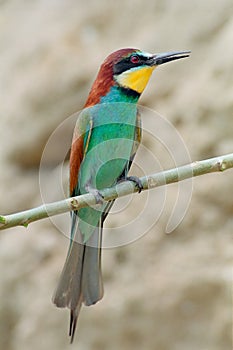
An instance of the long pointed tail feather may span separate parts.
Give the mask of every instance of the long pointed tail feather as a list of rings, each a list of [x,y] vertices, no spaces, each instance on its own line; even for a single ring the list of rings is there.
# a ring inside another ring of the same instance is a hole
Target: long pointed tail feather
[[[101,270],[101,253],[102,227],[100,224],[95,230],[93,234],[89,239],[85,247],[85,258],[83,262],[83,273],[82,284],[83,302],[88,306],[94,304],[98,301],[103,298],[103,286]]]
[[[70,325],[69,334],[71,338],[71,343],[73,342],[77,321],[82,303],[89,305],[94,304],[103,297],[103,287],[101,271],[101,248],[102,224],[95,229],[93,234],[86,244],[77,243],[76,241],[72,241],[70,246],[64,267],[56,290],[53,299],[54,304],[58,307],[67,307],[71,310],[70,319]],[[75,236],[80,240],[82,236],[77,226]]]
[[[70,311],[70,325],[69,330],[70,342],[72,345],[74,338],[75,332],[78,318],[81,307],[81,300],[80,302],[77,306],[76,309]]]

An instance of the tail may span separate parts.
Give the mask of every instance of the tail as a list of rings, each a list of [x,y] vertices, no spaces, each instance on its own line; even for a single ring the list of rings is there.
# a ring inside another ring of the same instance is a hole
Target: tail
[[[94,304],[103,297],[103,287],[101,269],[101,250],[102,228],[102,223],[96,229],[88,241],[85,244],[77,243],[81,241],[82,235],[77,227],[76,230],[76,240],[72,240],[69,250],[63,270],[56,290],[53,298],[53,302],[56,306],[62,308],[67,306],[70,310],[70,326],[69,335],[71,338],[71,343],[73,342],[77,321],[82,303],[88,306]]]

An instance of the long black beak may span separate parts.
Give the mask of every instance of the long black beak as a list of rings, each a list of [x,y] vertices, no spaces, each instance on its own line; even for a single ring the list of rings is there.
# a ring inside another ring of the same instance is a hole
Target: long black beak
[[[152,60],[151,65],[159,65],[175,60],[188,57],[190,56],[191,51],[179,51],[175,52],[170,52],[157,54],[153,55],[153,56]]]

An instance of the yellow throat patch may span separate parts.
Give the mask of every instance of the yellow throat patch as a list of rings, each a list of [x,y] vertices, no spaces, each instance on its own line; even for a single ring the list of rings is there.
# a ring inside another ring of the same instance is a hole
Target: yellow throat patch
[[[119,75],[116,79],[118,83],[122,86],[133,90],[136,91],[141,94],[145,88],[150,78],[152,73],[155,68],[155,66],[149,67],[151,66],[145,66],[143,67],[139,67],[126,71]]]

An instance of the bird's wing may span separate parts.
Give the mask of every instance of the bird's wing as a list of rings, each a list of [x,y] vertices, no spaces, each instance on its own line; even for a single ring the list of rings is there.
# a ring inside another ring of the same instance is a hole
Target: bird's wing
[[[78,176],[81,163],[85,156],[88,146],[92,131],[93,125],[93,120],[89,109],[85,109],[80,114],[75,127],[73,137],[71,149],[70,160],[70,196],[78,195]]]
[[[100,257],[101,251],[99,248],[101,241],[99,227],[97,227],[88,244],[83,244],[83,234],[79,229],[77,223],[77,211],[71,213],[71,237],[69,249],[66,260],[57,288],[53,297],[53,302],[59,307],[69,307],[71,311],[70,326],[69,334],[72,342],[74,335],[78,316],[82,302],[88,304],[92,304],[101,299],[103,294],[102,279],[100,267]],[[84,109],[80,115],[76,124],[71,148],[70,163],[70,196],[79,194],[78,178],[80,166],[86,154],[93,127],[93,120],[88,109]]]

